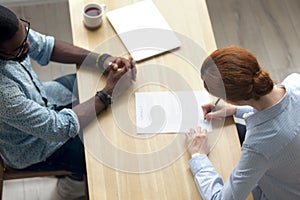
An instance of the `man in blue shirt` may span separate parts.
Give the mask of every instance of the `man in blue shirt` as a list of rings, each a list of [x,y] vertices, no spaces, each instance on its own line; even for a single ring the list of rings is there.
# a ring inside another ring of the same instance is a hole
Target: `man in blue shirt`
[[[134,61],[130,58],[129,59],[113,57],[107,54],[100,55],[44,35],[30,29],[30,22],[19,18],[10,10],[0,5],[0,104],[0,154],[6,164],[14,168],[38,170],[49,169],[63,169],[72,171],[73,175],[60,182],[62,189],[73,184],[73,193],[64,194],[63,190],[59,191],[60,196],[68,199],[81,197],[83,193],[78,191],[77,185],[83,191],[83,177],[86,173],[83,146],[79,136],[80,130],[87,126],[99,113],[111,104],[111,96],[115,86],[122,76],[123,85],[129,87],[132,80],[135,80],[136,70]],[[107,74],[106,86],[85,102],[78,104],[76,81],[76,75],[69,75],[53,81],[42,83],[32,68],[30,58],[36,61],[43,66],[52,61],[63,63],[73,63],[79,66],[84,63],[85,67],[96,67]]]

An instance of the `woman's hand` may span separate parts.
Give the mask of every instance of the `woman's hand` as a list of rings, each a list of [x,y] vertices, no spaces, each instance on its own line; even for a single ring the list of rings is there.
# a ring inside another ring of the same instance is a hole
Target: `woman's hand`
[[[214,107],[214,105],[212,104],[208,104],[202,105],[203,115],[204,113],[204,118],[207,120],[218,119],[222,119],[228,116],[233,116],[236,112],[237,107],[234,105],[227,103],[224,105],[219,105]],[[211,109],[214,108],[213,110]]]
[[[205,129],[201,129],[201,127],[197,127],[197,129],[196,130],[192,129],[190,129],[190,132],[186,134],[186,141],[188,148],[188,150],[191,156],[196,153],[205,154],[207,155],[209,152],[210,148],[208,144],[207,137],[207,130]]]

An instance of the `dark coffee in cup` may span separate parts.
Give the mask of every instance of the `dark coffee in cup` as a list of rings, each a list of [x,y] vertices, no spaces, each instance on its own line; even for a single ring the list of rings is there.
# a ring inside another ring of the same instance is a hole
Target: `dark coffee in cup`
[[[100,27],[102,23],[102,19],[104,12],[105,8],[106,8],[105,4],[100,4],[93,2],[85,4],[82,11],[83,13],[83,20],[84,24],[87,28],[92,30],[96,29]]]
[[[95,7],[89,7],[91,8],[87,8],[85,11],[86,14],[90,16],[99,16],[101,14],[101,10],[99,8]]]

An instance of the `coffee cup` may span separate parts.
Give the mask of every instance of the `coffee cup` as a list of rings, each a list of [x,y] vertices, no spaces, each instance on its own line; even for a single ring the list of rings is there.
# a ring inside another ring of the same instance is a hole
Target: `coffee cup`
[[[100,4],[93,2],[86,4],[83,9],[83,21],[85,26],[90,29],[96,29],[100,27],[102,23],[102,19],[106,5],[104,4]]]

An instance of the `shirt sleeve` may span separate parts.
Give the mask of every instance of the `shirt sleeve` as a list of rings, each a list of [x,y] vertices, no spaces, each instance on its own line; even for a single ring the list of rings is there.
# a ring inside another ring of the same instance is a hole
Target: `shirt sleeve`
[[[235,116],[236,117],[242,119],[246,118],[246,117],[255,113],[256,111],[257,113],[256,109],[252,108],[254,107],[248,106],[237,106],[237,110]]]
[[[30,42],[29,55],[33,60],[37,61],[40,65],[44,66],[48,64],[50,60],[54,46],[54,37],[50,36],[43,35],[31,29],[30,29],[28,38]]]
[[[0,94],[1,98],[0,111],[0,116],[2,121],[8,124],[21,132],[25,132],[32,135],[49,140],[58,142],[66,140],[77,135],[80,129],[79,121],[75,113],[70,109],[64,109],[59,112],[57,112],[46,107],[44,107],[33,101],[27,98],[22,92],[17,85],[11,83],[1,87]]]
[[[263,175],[267,169],[267,164],[266,160],[263,156],[250,151],[244,151],[239,162],[232,172],[229,178],[224,185],[220,176],[216,171],[206,155],[197,155],[192,158],[189,163],[194,176],[194,179],[199,192],[203,199],[220,199],[224,200],[241,199],[245,199],[255,187],[258,181]]]
[[[221,190],[223,186],[223,182],[222,179],[218,173],[217,173],[212,164],[206,155],[202,154],[194,154],[192,158],[189,163],[190,167],[191,170],[194,176],[194,179],[199,192],[203,199],[211,199],[212,195],[217,193]]]

